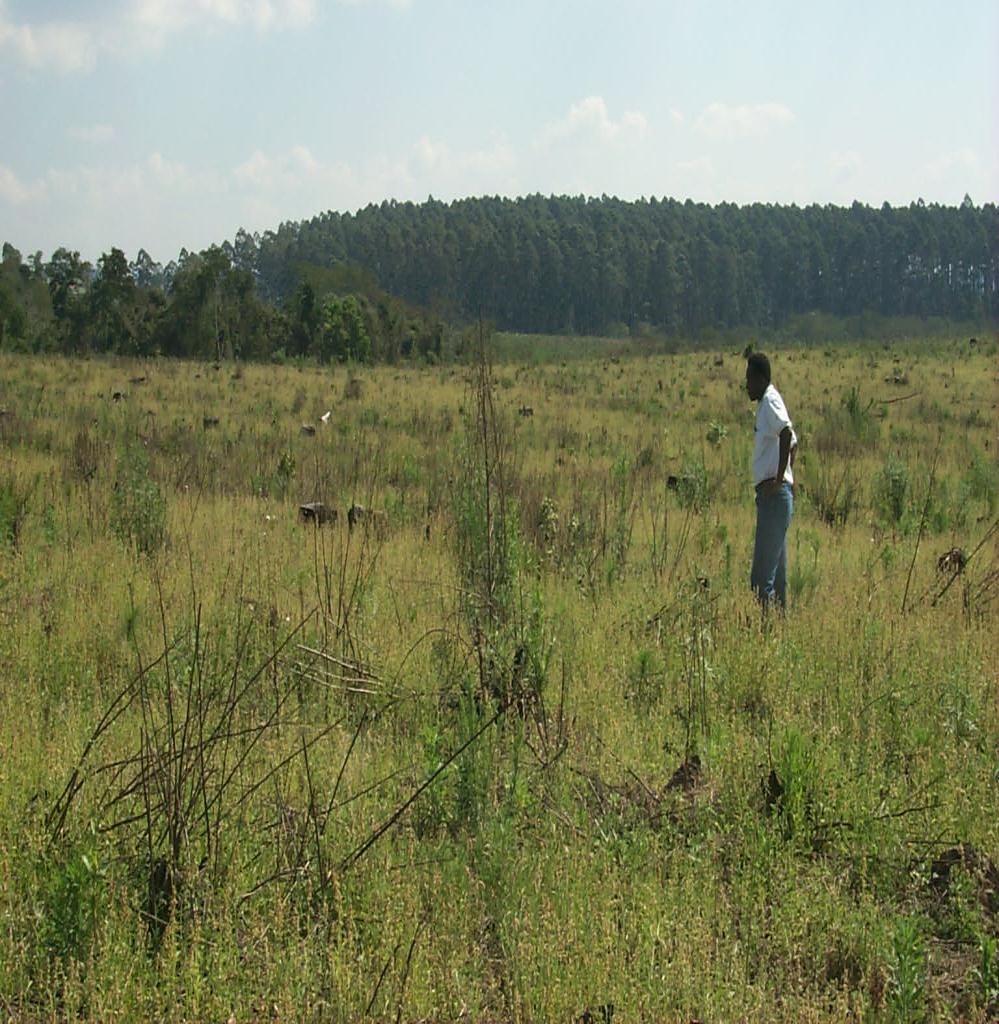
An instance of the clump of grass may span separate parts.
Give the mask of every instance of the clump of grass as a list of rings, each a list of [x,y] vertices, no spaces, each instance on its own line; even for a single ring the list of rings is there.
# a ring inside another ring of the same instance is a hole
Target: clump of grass
[[[891,455],[884,463],[873,484],[873,496],[874,508],[881,521],[895,528],[900,527],[910,510],[911,498],[911,479],[908,464],[895,455]]]
[[[711,487],[707,469],[704,460],[699,456],[688,455],[684,458],[682,467],[678,476],[677,497],[681,508],[701,511],[707,507],[711,499]]]
[[[854,515],[859,499],[859,489],[854,472],[849,464],[837,469],[828,466],[821,460],[808,482],[807,497],[822,522],[829,526],[844,527]]]
[[[892,938],[891,983],[889,998],[889,1006],[893,1020],[901,1024],[916,1024],[926,1018],[926,957],[919,923],[915,918],[906,917],[898,920]]]
[[[858,387],[854,384],[843,393],[838,407],[828,412],[814,433],[816,451],[826,455],[853,455],[877,442],[880,431],[879,425],[872,412],[873,403],[863,401]]]
[[[980,451],[976,450],[972,454],[970,463],[962,477],[959,492],[959,507],[964,508],[966,502],[977,502],[982,515],[987,518],[993,517],[999,505],[999,467],[994,460],[990,462]]]
[[[627,675],[625,695],[639,713],[645,713],[661,701],[665,683],[665,669],[659,654],[652,648],[642,647],[634,655]]]
[[[117,473],[111,499],[110,526],[113,533],[123,542],[142,554],[153,554],[163,546],[167,535],[167,515],[166,502],[158,483],[151,475],[149,457],[141,445],[133,442],[125,445],[119,454]]]
[[[35,489],[34,485],[28,485],[16,473],[8,472],[0,476],[0,542],[12,546],[17,546],[32,497]]]

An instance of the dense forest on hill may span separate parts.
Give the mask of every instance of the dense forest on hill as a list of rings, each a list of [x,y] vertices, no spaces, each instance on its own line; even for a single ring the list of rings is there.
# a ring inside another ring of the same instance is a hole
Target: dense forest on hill
[[[999,211],[994,203],[977,208],[968,197],[958,208],[916,202],[907,207],[738,205],[532,196],[371,205],[354,214],[327,213],[259,235],[240,230],[233,241],[159,265],[143,249],[131,263],[120,249],[110,249],[93,267],[69,249],[26,257],[7,243],[0,268],[0,348],[212,357],[386,360],[441,357],[447,328],[482,317],[501,329],[541,333],[658,333],[684,337],[725,328],[773,329],[809,312],[845,319],[862,315],[978,321],[999,320]]]
[[[481,198],[453,202],[383,203],[350,215],[331,212],[242,243],[266,293],[279,298],[295,285],[294,266],[303,261],[324,265],[345,260],[371,270],[384,288],[422,306],[438,307],[455,317],[486,316],[504,330],[597,332],[642,323],[670,332],[687,333],[710,327],[777,326],[793,315],[813,311],[848,317],[868,310],[888,316],[940,316],[963,320],[999,315],[999,211],[994,204],[976,208],[969,198],[959,208],[916,203],[904,208],[853,206],[704,205],[667,199],[637,201],[533,196],[521,199]]]

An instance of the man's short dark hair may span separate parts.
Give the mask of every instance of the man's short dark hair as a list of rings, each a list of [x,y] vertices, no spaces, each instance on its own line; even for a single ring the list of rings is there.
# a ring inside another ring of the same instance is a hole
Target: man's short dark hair
[[[747,366],[749,370],[758,375],[769,384],[771,381],[771,369],[769,360],[766,355],[760,352],[752,352],[747,359]]]

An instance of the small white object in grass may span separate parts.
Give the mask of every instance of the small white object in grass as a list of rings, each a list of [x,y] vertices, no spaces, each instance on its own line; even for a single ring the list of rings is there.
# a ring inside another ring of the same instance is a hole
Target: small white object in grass
[[[328,424],[331,414],[331,410],[329,410],[320,417],[320,421],[324,424]]]

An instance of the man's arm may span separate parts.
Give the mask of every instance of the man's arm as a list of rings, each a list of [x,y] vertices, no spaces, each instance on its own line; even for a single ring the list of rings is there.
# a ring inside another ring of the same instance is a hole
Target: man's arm
[[[779,461],[777,473],[768,483],[769,485],[767,489],[770,493],[776,493],[783,483],[791,453],[792,432],[790,427],[784,427],[778,436],[779,442]]]
[[[776,478],[779,482],[783,482],[791,452],[791,448],[792,432],[790,427],[784,427],[779,435],[779,464]]]

